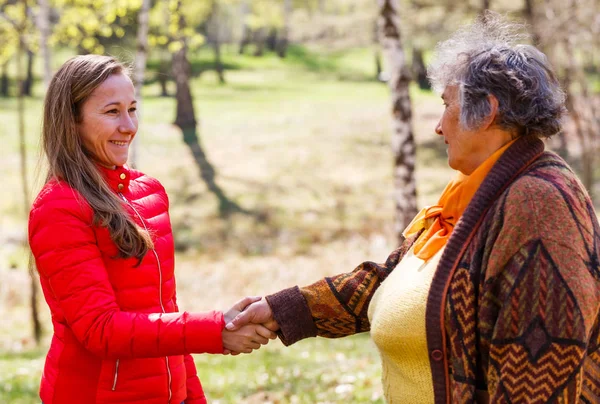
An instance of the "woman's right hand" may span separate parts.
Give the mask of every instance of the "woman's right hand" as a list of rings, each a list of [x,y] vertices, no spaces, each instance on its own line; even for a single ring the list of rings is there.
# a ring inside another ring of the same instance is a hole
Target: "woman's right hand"
[[[229,327],[225,328],[222,332],[224,354],[229,354],[236,355],[240,353],[250,353],[254,350],[259,349],[261,345],[266,345],[270,339],[274,339],[277,337],[272,327],[266,324],[248,324],[248,322],[242,323],[238,321],[235,328]],[[231,309],[224,313],[224,319],[227,325],[239,318],[241,314],[256,304],[261,303],[261,297],[247,297],[237,302]]]
[[[229,354],[236,355],[240,353],[250,353],[254,350],[259,349],[262,345],[266,345],[270,339],[276,339],[276,334],[260,324],[247,324],[234,331],[230,331],[225,328],[222,332],[224,354]]]

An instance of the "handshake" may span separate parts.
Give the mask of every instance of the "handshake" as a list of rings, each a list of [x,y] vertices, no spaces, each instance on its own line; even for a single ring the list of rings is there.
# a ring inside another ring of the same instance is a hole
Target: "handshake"
[[[265,299],[260,297],[246,297],[238,302],[228,311],[224,313],[225,327],[222,332],[224,354],[237,355],[241,353],[250,353],[254,350],[259,349],[261,345],[266,345],[270,339],[275,339],[277,336],[275,332],[279,330],[279,326],[273,317],[273,312]]]

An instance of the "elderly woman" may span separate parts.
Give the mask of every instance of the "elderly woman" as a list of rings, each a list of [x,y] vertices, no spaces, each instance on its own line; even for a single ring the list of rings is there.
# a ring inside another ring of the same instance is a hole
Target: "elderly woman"
[[[129,147],[138,129],[134,88],[124,66],[111,57],[89,55],[75,57],[64,64],[51,81],[45,100],[42,143],[49,166],[47,182],[33,204],[30,215],[29,234],[30,245],[39,271],[42,289],[51,312],[54,333],[42,376],[40,396],[44,404],[83,403],[207,403],[190,353],[250,352],[276,335],[261,325],[230,332],[224,329],[225,323],[256,298],[243,299],[228,312],[178,313],[175,290],[173,237],[168,212],[168,198],[162,185],[155,179],[125,166]]]
[[[545,56],[533,46],[512,44],[512,26],[489,14],[487,18],[463,30],[438,46],[435,61],[428,72],[435,88],[441,90],[445,109],[435,131],[447,146],[449,166],[461,173],[444,190],[437,205],[423,209],[406,229],[404,243],[381,265],[366,261],[352,272],[324,279],[307,287],[286,289],[252,305],[226,327],[232,329],[247,322],[276,321],[282,341],[288,345],[306,337],[319,336],[334,338],[370,330],[382,357],[384,393],[388,403],[504,402],[509,403],[538,402],[600,403],[600,266],[600,227],[589,196],[569,166],[557,155],[544,149],[542,138],[558,133],[565,100]]]

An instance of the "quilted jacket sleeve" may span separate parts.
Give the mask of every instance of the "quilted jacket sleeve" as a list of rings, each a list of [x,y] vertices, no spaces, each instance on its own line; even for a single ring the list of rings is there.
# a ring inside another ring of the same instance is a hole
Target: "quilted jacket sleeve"
[[[598,353],[590,355],[588,350],[598,344],[598,311],[600,307],[600,281],[598,263],[598,247],[600,243],[600,232],[590,201],[576,183],[558,186],[532,177],[523,179],[512,186],[503,202],[502,228],[496,240],[491,241],[485,281],[482,286],[479,314],[482,356],[487,370],[487,382],[490,402],[524,402],[534,397],[540,402],[596,402],[594,398],[584,400],[587,380],[600,368]]]
[[[29,242],[41,277],[46,279],[54,301],[74,335],[90,351],[101,358],[154,357],[192,353],[222,353],[221,331],[225,327],[222,312],[192,313],[146,313],[124,312],[119,309],[91,226],[91,209],[72,195],[70,191],[59,197],[50,197],[37,201],[30,214],[29,231]]]
[[[370,324],[367,316],[369,302],[379,286],[387,277],[396,266],[413,243],[416,236],[406,240],[399,248],[392,252],[384,264],[377,264],[373,262],[363,262],[351,272],[325,278],[309,286],[301,288],[295,287],[287,289],[266,297],[276,320],[280,327],[279,337],[285,345],[290,345],[304,338],[319,336],[330,338],[338,338],[370,330]]]

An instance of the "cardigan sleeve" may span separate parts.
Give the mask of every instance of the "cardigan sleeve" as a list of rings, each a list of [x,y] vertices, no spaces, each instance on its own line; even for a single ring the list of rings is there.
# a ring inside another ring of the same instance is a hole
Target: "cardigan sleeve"
[[[37,203],[31,212],[29,226],[29,242],[41,277],[47,280],[51,297],[59,311],[60,320],[65,322],[85,348],[101,358],[155,357],[191,353],[222,353],[221,332],[224,326],[223,313],[214,311],[203,313],[142,313],[121,311],[119,307],[91,226],[91,210],[72,196],[47,198]]]
[[[377,264],[373,262],[363,262],[351,272],[325,278],[305,287],[300,288],[296,286],[265,297],[271,308],[275,319],[280,326],[279,337],[285,345],[290,345],[304,338],[319,336],[330,338],[337,338],[371,330],[367,314],[369,304],[376,290],[396,266],[418,235],[404,241],[400,247],[391,253],[384,264]]]
[[[517,182],[508,192],[503,204],[502,229],[487,252],[487,266],[485,279],[482,285],[479,314],[480,350],[486,371],[487,388],[491,402],[524,402],[534,398],[540,402],[578,403],[586,387],[584,381],[591,379],[585,373],[598,368],[598,354],[590,355],[590,345],[598,345],[590,339],[598,333],[598,312],[600,305],[600,287],[598,275],[598,251],[600,232],[589,199],[576,183],[558,186],[532,177]]]

